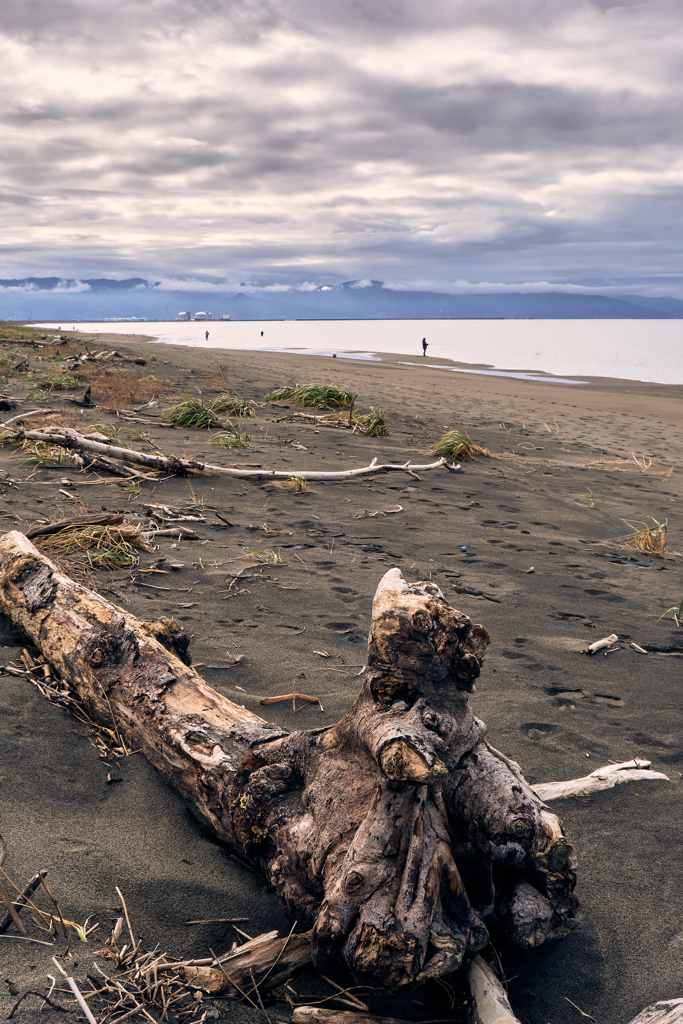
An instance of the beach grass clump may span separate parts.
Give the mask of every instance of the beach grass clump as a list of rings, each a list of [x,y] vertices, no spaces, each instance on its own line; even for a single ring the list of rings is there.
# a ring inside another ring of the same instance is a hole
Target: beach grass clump
[[[299,385],[292,385],[288,386],[284,386],[274,389],[265,397],[265,401],[273,402],[290,400],[295,392],[299,387]]]
[[[443,434],[435,444],[429,449],[429,454],[434,456],[467,461],[474,459],[478,455],[491,457],[490,451],[475,443],[465,431],[451,430]]]
[[[254,415],[255,403],[245,399],[236,393],[225,390],[209,403],[210,407],[217,413],[225,413],[239,417],[250,417]]]
[[[164,410],[162,417],[163,422],[173,424],[177,426],[192,427],[196,429],[204,429],[223,426],[211,404],[205,402],[200,398],[188,397],[179,403]]]
[[[636,530],[627,537],[627,544],[640,552],[660,557],[665,557],[667,540],[667,528],[668,520],[660,522],[650,516],[640,529]]]
[[[238,426],[230,424],[230,430],[219,434],[212,438],[210,443],[214,443],[226,448],[237,447],[248,447],[251,443],[251,436],[247,433],[242,431]]]
[[[39,382],[40,387],[51,391],[73,389],[81,387],[83,383],[81,380],[64,370],[58,370],[43,377]]]
[[[300,476],[291,476],[286,480],[285,484],[288,490],[290,490],[296,494],[306,494],[310,493],[306,479]]]
[[[388,437],[389,433],[384,419],[384,415],[383,411],[371,406],[368,414],[356,414],[354,417],[354,425],[358,423],[362,428],[360,432],[365,436],[382,437]]]
[[[27,401],[40,403],[40,402],[48,402],[51,396],[49,391],[41,388],[34,388],[27,394]]]
[[[59,465],[73,461],[73,457],[64,448],[47,442],[26,440],[20,443],[20,453],[24,464],[34,464],[38,466]]]
[[[322,409],[331,408],[351,408],[354,403],[354,395],[347,389],[333,383],[321,383],[313,382],[306,385],[296,385],[274,389],[266,398],[266,401],[281,401],[288,400],[302,407]]]
[[[119,428],[111,424],[99,422],[90,425],[89,430],[90,432],[102,434],[106,437],[111,439],[117,436],[119,431]]]
[[[137,564],[135,549],[151,551],[139,526],[122,522],[120,525],[91,525],[67,527],[57,533],[35,538],[34,543],[43,550],[51,552],[57,556],[64,555],[77,551],[85,553],[90,565],[95,568],[117,569],[130,567]]]

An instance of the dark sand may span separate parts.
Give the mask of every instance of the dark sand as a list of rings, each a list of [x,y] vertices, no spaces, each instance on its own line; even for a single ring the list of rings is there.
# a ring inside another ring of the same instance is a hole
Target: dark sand
[[[119,510],[143,522],[145,501],[181,506],[195,499],[207,520],[196,525],[201,541],[159,540],[159,552],[141,557],[143,567],[162,555],[187,567],[144,579],[171,592],[134,586],[128,573],[96,575],[105,595],[145,619],[176,615],[192,636],[192,655],[213,688],[287,728],[320,727],[341,717],[357,693],[374,590],[385,570],[397,564],[408,579],[436,579],[449,601],[489,629],[493,641],[472,703],[495,746],[520,762],[529,782],[578,777],[612,760],[645,757],[672,781],[628,784],[595,796],[556,803],[578,856],[580,915],[571,936],[525,956],[502,948],[513,1008],[524,1024],[583,1021],[567,998],[602,1024],[625,1024],[651,1001],[683,995],[682,753],[683,631],[661,613],[683,597],[681,561],[655,559],[624,547],[625,522],[669,518],[669,552],[682,551],[683,388],[601,380],[571,386],[449,373],[399,364],[163,347],[115,335],[111,346],[157,360],[144,370],[173,379],[176,395],[202,388],[220,363],[228,368],[229,386],[258,401],[276,384],[331,378],[352,388],[362,409],[375,404],[387,411],[391,437],[379,440],[277,419],[288,411],[264,406],[247,425],[254,447],[231,451],[207,445],[207,433],[120,422],[120,440],[131,445],[133,432],[146,429],[162,451],[217,462],[297,470],[351,468],[371,461],[428,461],[422,453],[444,427],[463,427],[500,457],[465,464],[461,473],[427,472],[419,481],[399,472],[349,483],[314,483],[303,497],[267,483],[216,478],[143,483],[140,496],[129,496],[114,482],[93,485],[74,469],[23,466],[10,448],[0,449],[0,465],[18,484],[2,487],[3,528],[24,530],[49,517],[73,514],[74,501],[58,490],[67,479],[88,511]],[[10,848],[4,869],[21,884],[43,867],[66,918],[101,923],[87,946],[73,940],[70,970],[83,981],[118,912],[117,885],[145,942],[186,958],[227,951],[237,936],[229,925],[184,926],[187,919],[244,916],[251,936],[272,928],[287,932],[293,922],[264,883],[208,839],[181,801],[140,755],[122,760],[112,785],[83,725],[51,706],[30,683],[4,675],[0,687],[0,829]],[[19,993],[44,986],[55,949],[10,938],[0,938],[0,1015],[4,1020]],[[267,547],[279,552],[286,565],[270,566],[237,596],[227,596],[228,574],[249,563],[246,553]],[[439,1016],[420,990],[375,1005],[375,1011],[425,1021]],[[206,1001],[207,1020],[263,1021],[261,1012],[233,1003]],[[318,695],[325,708],[279,704],[263,709],[259,699],[295,689]],[[12,1018],[18,1022],[72,1020],[30,997]],[[587,658],[580,649],[613,631],[624,641],[615,654]],[[23,641],[5,623],[1,663],[17,661]],[[312,975],[293,982],[300,995],[331,992]],[[290,1020],[290,1008],[283,1002],[270,1009],[271,1019]],[[115,418],[99,412],[78,417],[85,426]],[[400,505],[404,511],[369,519],[355,516]],[[630,456],[658,458],[645,473]],[[209,668],[229,664],[228,652],[245,656],[234,668]],[[632,639],[652,653],[644,657],[627,646]],[[30,936],[44,937],[26,914]],[[236,525],[226,528],[212,508]]]

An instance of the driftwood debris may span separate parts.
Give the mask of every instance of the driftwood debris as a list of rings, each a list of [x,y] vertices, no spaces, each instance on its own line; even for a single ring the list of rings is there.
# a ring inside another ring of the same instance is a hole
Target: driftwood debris
[[[611,647],[618,642],[618,637],[615,633],[610,635],[588,646],[583,653],[593,655],[602,649],[606,649]]]
[[[621,783],[634,781],[655,780],[669,781],[669,777],[662,773],[650,770],[651,761],[637,759],[605,766],[597,769],[585,777],[561,782],[540,783],[531,786],[535,793],[544,801],[548,801],[576,796],[583,796],[611,788]]]
[[[467,705],[489,641],[486,630],[449,606],[434,582],[406,583],[397,568],[382,578],[374,600],[365,677],[353,708],[332,728],[288,733],[219,695],[175,655],[176,623],[145,624],[59,572],[22,534],[14,531],[0,539],[0,607],[31,639],[96,719],[112,724],[163,773],[222,842],[261,870],[303,928],[312,929],[312,960],[319,969],[343,956],[356,978],[392,988],[452,972],[489,943],[489,933],[502,933],[527,950],[562,932],[574,912],[575,859],[558,818],[542,803],[513,764],[485,743],[486,728]]]
[[[683,1024],[683,998],[661,1001],[648,1007],[640,1013],[629,1024]]]
[[[288,479],[294,476],[309,480],[342,480],[391,471],[403,471],[413,475],[417,472],[445,467],[452,470],[459,469],[459,465],[450,465],[447,459],[441,458],[429,464],[413,465],[410,461],[400,464],[378,464],[376,457],[368,466],[344,471],[334,471],[246,469],[231,468],[172,456],[167,457],[120,447],[101,441],[95,440],[69,428],[61,428],[16,431],[16,439],[40,441],[83,454],[90,454],[109,460],[116,460],[136,465],[141,465],[153,470],[184,476],[199,476],[224,475],[241,478],[266,479]]]

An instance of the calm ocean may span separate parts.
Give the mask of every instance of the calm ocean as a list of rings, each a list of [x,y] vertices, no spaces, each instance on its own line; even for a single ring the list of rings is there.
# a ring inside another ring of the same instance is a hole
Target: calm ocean
[[[384,353],[404,354],[407,362],[422,363],[422,338],[427,338],[429,358],[456,362],[456,369],[541,379],[549,375],[573,381],[584,377],[607,377],[671,384],[683,384],[683,320],[474,320],[254,321],[77,323],[64,322],[44,325],[52,329],[76,327],[81,331],[152,335],[162,343],[211,348],[288,351],[298,353],[378,358]],[[444,373],[455,369],[447,362]]]

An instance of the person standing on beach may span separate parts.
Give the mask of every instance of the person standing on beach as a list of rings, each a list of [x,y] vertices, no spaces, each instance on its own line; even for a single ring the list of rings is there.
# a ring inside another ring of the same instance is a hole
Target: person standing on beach
[[[206,330],[205,335],[205,340],[208,340],[209,338],[209,332],[210,331]]]
[[[427,357],[426,356],[428,344],[426,341],[426,337],[422,339],[423,357]]]

